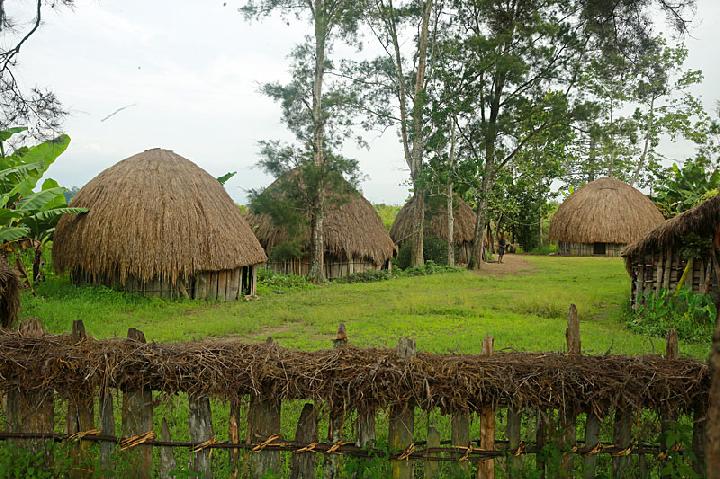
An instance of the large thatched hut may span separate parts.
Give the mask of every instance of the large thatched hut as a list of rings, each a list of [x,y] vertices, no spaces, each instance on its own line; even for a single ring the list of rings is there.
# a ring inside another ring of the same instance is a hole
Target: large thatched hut
[[[558,251],[560,255],[575,256],[619,256],[625,246],[640,238],[649,231],[663,222],[664,218],[653,202],[638,190],[620,180],[604,177],[587,184],[576,191],[563,202],[551,220],[549,238],[558,242]]]
[[[20,281],[16,272],[9,264],[4,254],[0,254],[0,328],[7,328],[11,326],[16,322],[20,304]]]
[[[456,260],[458,264],[465,264],[469,261],[473,239],[475,234],[476,216],[471,207],[457,195],[453,200],[453,236],[452,240],[456,249]],[[447,198],[443,196],[427,196],[425,203],[424,226],[424,237],[440,239],[445,242],[449,241],[449,234],[447,214]],[[416,201],[411,198],[398,213],[389,235],[400,247],[410,239],[414,233],[414,225],[413,220]]]
[[[53,248],[54,267],[60,272],[68,271],[76,283],[102,284],[119,289],[166,297],[187,297],[201,299],[233,300],[255,292],[256,266],[266,261],[265,253],[237,207],[218,181],[192,162],[171,151],[160,149],[151,149],[130,157],[103,171],[80,190],[70,205],[88,208],[90,212],[76,216],[64,216],[57,225]]]
[[[683,285],[689,289],[702,293],[709,293],[719,296],[718,279],[719,264],[717,251],[720,247],[720,195],[715,197],[661,224],[639,240],[627,247],[622,253],[625,259],[627,270],[631,277],[631,296],[633,305],[639,302],[646,296],[664,289],[669,290],[675,289],[683,277]]]
[[[348,183],[340,179],[342,193],[330,192],[326,195],[326,206],[323,225],[325,251],[324,260],[326,277],[332,279],[372,270],[390,269],[392,259],[395,253],[395,246],[386,231],[378,214],[372,205]],[[300,218],[298,228],[291,232],[287,225],[275,220],[271,214],[248,214],[247,218],[256,236],[269,257],[267,267],[274,271],[285,274],[308,275],[310,266],[310,233],[309,220],[304,217]],[[283,193],[278,185],[289,178],[281,177],[268,187],[262,194],[281,201]],[[293,171],[287,175],[298,174]]]

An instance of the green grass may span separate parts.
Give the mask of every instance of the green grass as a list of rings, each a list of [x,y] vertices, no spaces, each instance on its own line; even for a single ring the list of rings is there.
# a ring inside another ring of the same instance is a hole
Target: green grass
[[[530,271],[500,276],[465,272],[396,279],[373,283],[333,284],[317,287],[288,289],[272,286],[260,286],[260,299],[248,302],[214,303],[186,301],[168,301],[115,292],[105,288],[72,286],[65,277],[50,276],[34,297],[27,293],[23,298],[23,317],[39,317],[51,332],[68,332],[74,319],[82,319],[90,335],[100,338],[125,335],[128,327],[141,328],[149,341],[182,341],[211,337],[236,337],[248,342],[261,341],[271,336],[283,346],[308,350],[328,348],[339,323],[345,322],[351,343],[360,346],[393,346],[401,335],[416,338],[418,350],[435,352],[478,353],[485,335],[494,335],[496,350],[563,351],[567,309],[570,303],[576,303],[580,314],[583,351],[589,354],[615,353],[630,354],[662,352],[664,340],[631,333],[624,327],[622,319],[629,291],[629,280],[620,259],[539,257],[523,257],[531,266]],[[708,344],[682,344],[681,352],[702,358],[709,352]]]

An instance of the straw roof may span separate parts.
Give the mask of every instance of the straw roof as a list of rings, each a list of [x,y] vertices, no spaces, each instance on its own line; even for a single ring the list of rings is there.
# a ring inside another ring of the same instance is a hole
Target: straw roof
[[[20,281],[17,274],[14,269],[9,266],[7,259],[4,254],[0,254],[0,328],[7,328],[13,325],[17,319],[20,303]]]
[[[640,238],[646,233],[664,221],[663,216],[655,204],[638,190],[619,180],[605,177],[591,182],[576,191],[562,203],[552,219],[550,227],[550,239],[570,243],[591,243],[600,242],[605,243],[628,244]]]
[[[179,278],[186,279],[201,271],[217,271],[266,262],[265,254],[237,207],[219,182],[205,171],[190,161],[171,151],[155,148],[132,156],[103,171],[80,190],[70,206],[89,208],[89,213],[76,216],[64,216],[57,225],[53,248],[54,265],[58,272],[79,270],[98,278],[114,278],[117,274],[122,284],[130,276],[145,282],[158,278],[175,284]]]
[[[325,250],[339,258],[358,257],[369,259],[376,265],[382,265],[395,255],[395,245],[389,236],[377,212],[370,202],[366,199],[346,181],[346,193],[328,195],[323,226]],[[269,256],[274,247],[288,240],[288,231],[284,226],[275,224],[270,214],[254,214],[250,213],[246,217],[254,233]],[[310,239],[309,220],[308,225],[302,229],[301,238],[309,251]],[[262,194],[278,194],[278,186],[281,179],[277,179]],[[294,169],[289,175],[297,174]]]
[[[429,196],[425,202],[425,234],[448,242],[447,205],[446,196]],[[458,245],[473,241],[475,235],[476,215],[469,205],[459,197],[455,196],[453,204],[454,221],[453,236],[454,244]],[[414,226],[412,221],[415,204],[415,199],[410,199],[399,212],[389,234],[395,242],[399,244],[411,237],[414,231]]]
[[[622,253],[625,258],[649,252],[672,249],[681,244],[688,234],[694,234],[701,237],[710,239],[714,238],[720,226],[720,196],[716,196],[699,205],[664,222],[637,241],[626,248]]]

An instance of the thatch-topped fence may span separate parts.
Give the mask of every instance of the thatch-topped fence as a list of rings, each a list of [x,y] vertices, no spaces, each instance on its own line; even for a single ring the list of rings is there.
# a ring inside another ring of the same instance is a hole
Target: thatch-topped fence
[[[0,438],[39,447],[39,440],[78,441],[76,456],[89,455],[88,443],[101,442],[101,458],[106,463],[120,449],[137,477],[148,477],[153,469],[153,447],[161,448],[157,467],[164,478],[176,465],[173,449],[189,449],[191,469],[200,477],[212,477],[211,450],[227,450],[234,478],[241,473],[260,478],[270,471],[295,477],[315,477],[319,457],[328,477],[340,477],[340,455],[388,460],[393,477],[411,478],[422,465],[425,477],[441,477],[441,463],[450,464],[456,474],[493,479],[496,462],[504,464],[510,477],[520,477],[526,456],[542,452],[552,443],[562,453],[561,474],[571,478],[582,456],[584,477],[594,477],[598,456],[611,454],[614,477],[624,477],[632,463],[645,478],[655,463],[662,464],[669,455],[693,451],[696,471],[702,471],[705,415],[711,378],[707,364],[677,356],[677,336],[669,335],[667,356],[582,356],[577,313],[572,307],[568,318],[568,353],[492,353],[492,338],[485,338],[482,355],[442,355],[416,352],[414,341],[403,337],[395,349],[361,349],[349,346],[342,327],[332,349],[312,352],[290,351],[272,342],[250,345],[227,340],[167,344],[145,343],[142,333],[131,328],[127,339],[95,340],[86,336],[81,322],[76,322],[71,335],[49,336],[34,328],[0,335],[0,389],[6,396],[8,427]],[[682,414],[693,418],[693,442],[682,447],[645,443],[632,436],[633,421],[646,410],[656,411],[666,432]],[[173,442],[164,419],[158,431],[153,428],[153,410],[162,394],[188,393],[189,435]],[[443,441],[435,427],[418,436],[415,426],[415,412],[420,409],[450,416],[450,436]],[[294,440],[281,437],[281,403],[292,400],[307,400],[299,418]],[[216,441],[210,399],[230,401],[229,441]],[[54,412],[58,402],[67,402],[66,434],[57,433]],[[114,391],[122,391],[122,431],[115,432]],[[387,412],[387,447],[379,439],[376,418]],[[317,434],[321,411],[327,412],[328,434],[324,442]],[[612,441],[602,440],[601,424],[611,423]],[[475,413],[481,426],[478,435],[471,434],[471,417]],[[577,421],[584,421],[585,438],[576,438]],[[240,401],[250,397],[245,417],[240,417]],[[544,475],[545,454],[533,459]],[[506,433],[496,435],[499,417],[506,423]],[[241,423],[247,422],[245,440],[240,439]],[[80,469],[77,475],[89,475],[91,471]],[[347,426],[352,421],[352,438]]]

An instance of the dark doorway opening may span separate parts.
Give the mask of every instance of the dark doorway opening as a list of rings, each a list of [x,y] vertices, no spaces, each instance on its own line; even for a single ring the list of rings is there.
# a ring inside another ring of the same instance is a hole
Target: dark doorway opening
[[[593,254],[596,255],[602,255],[602,256],[606,255],[606,243],[595,242],[593,248]]]

